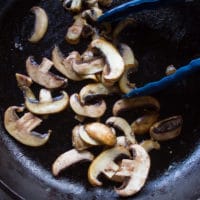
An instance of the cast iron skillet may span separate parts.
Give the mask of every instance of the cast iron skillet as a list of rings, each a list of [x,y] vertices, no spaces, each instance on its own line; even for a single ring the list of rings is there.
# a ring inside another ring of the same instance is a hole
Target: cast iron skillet
[[[72,17],[62,8],[60,1],[56,0],[40,1],[9,0],[0,2],[1,11],[0,16],[1,21],[0,44],[0,109],[1,113],[0,136],[0,177],[3,188],[10,192],[12,199],[36,199],[40,200],[47,199],[57,200],[70,199],[120,199],[113,191],[113,184],[106,181],[103,188],[92,188],[87,181],[87,168],[89,164],[85,163],[71,167],[61,174],[57,179],[51,175],[51,165],[58,155],[72,148],[70,130],[75,124],[71,110],[49,118],[43,125],[40,132],[52,128],[53,133],[48,144],[40,148],[29,148],[18,143],[7,134],[3,126],[3,113],[8,106],[23,104],[23,98],[15,80],[14,72],[25,73],[25,60],[30,55],[34,55],[39,62],[43,56],[50,57],[54,44],[58,44],[65,53],[69,52],[74,48],[82,52],[86,47],[89,41],[84,41],[80,45],[73,47],[67,44],[63,39]],[[200,73],[198,73],[154,96],[161,102],[161,118],[177,114],[183,115],[184,123],[182,135],[173,141],[163,143],[160,151],[151,151],[152,164],[148,180],[141,192],[130,199],[139,200],[171,200],[175,199],[194,200],[200,197],[200,108]],[[156,10],[144,11],[134,16],[138,22],[137,28],[128,28],[122,35],[120,40],[129,44],[133,48],[140,63],[139,74],[131,77],[138,85],[164,76],[165,67],[171,63],[178,67],[185,64],[191,59],[200,56],[200,3],[195,2],[182,6],[162,8]],[[39,5],[46,9],[49,16],[49,28],[46,36],[39,44],[33,45],[27,42],[33,26],[34,19],[29,10],[34,5]],[[71,94],[81,88],[81,84],[70,82],[66,90]],[[131,112],[125,115],[130,123],[134,116]],[[109,104],[113,103],[112,98],[108,99]]]

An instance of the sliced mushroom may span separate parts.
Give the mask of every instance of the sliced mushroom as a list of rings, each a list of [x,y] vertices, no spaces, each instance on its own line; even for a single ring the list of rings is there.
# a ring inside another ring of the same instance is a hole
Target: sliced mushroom
[[[103,144],[110,146],[114,146],[116,143],[116,137],[111,128],[101,123],[97,122],[93,122],[85,125],[85,129],[89,136],[95,140]]]
[[[84,75],[95,74],[100,72],[103,71],[103,66],[104,68],[105,63],[103,58],[98,58],[91,61],[87,62],[81,62],[79,63],[75,61],[72,66],[74,71],[78,74],[80,75]]]
[[[86,22],[82,17],[78,15],[79,16],[75,16],[74,19],[75,20],[71,27],[69,27],[67,33],[65,37],[66,41],[70,44],[73,44],[74,45],[79,43],[82,32]]]
[[[48,140],[50,136],[51,131],[49,129],[48,133],[42,134],[40,134],[32,130],[41,124],[42,120],[31,113],[28,113],[24,114],[20,119],[18,116],[16,112],[20,113],[23,112],[24,108],[23,107],[11,106],[5,111],[4,118],[4,125],[9,134],[18,141],[23,144],[26,145],[34,147],[40,146],[45,144]]]
[[[122,160],[122,164],[120,170],[114,175],[124,177],[124,180],[121,187],[115,189],[116,193],[121,196],[124,197],[132,196],[133,195],[140,191],[141,189],[144,185],[148,176],[150,167],[150,159],[148,154],[144,148],[139,145],[135,144],[131,146],[131,150],[133,151],[133,160]]]
[[[140,143],[141,146],[148,152],[149,152],[154,149],[159,150],[160,149],[160,145],[157,141],[153,141],[152,139],[148,140],[145,140]]]
[[[117,41],[120,34],[127,26],[132,25],[136,25],[136,21],[132,18],[126,18],[126,19],[119,22],[113,32],[113,40],[116,41]]]
[[[32,84],[32,79],[31,78],[27,76],[22,74],[17,73],[15,74],[17,82],[19,87],[24,87],[22,86],[30,87]]]
[[[124,71],[124,63],[123,59],[116,48],[110,43],[102,39],[95,39],[97,40],[93,40],[90,46],[92,47],[90,48],[96,48],[100,50],[104,55],[106,59],[107,65],[106,64],[103,70],[103,77],[105,81],[112,85],[120,78]]]
[[[93,8],[83,11],[81,16],[86,19],[88,19],[88,18],[93,21],[97,21],[97,20],[102,14],[103,13],[101,9],[97,7],[91,7]]]
[[[98,1],[100,5],[108,7],[112,4],[113,0],[98,0]]]
[[[34,31],[32,35],[28,40],[33,43],[36,43],[40,41],[44,36],[47,30],[48,26],[48,17],[44,9],[40,8],[41,7],[33,6],[35,7],[31,8],[31,12],[34,14],[36,19],[35,20]]]
[[[98,0],[85,0],[85,2],[89,8],[98,7]]]
[[[107,124],[114,127],[115,128],[119,129],[119,130],[123,131],[124,135],[125,134],[127,141],[129,144],[133,144],[137,143],[135,138],[134,133],[131,128],[131,127],[128,122],[124,119],[120,117],[111,117],[107,119],[106,124]]]
[[[41,64],[39,65],[34,61],[33,57],[29,56],[26,62],[26,69],[28,74],[32,79],[35,82],[49,89],[54,89],[58,88],[63,87],[66,85],[67,81],[67,79],[65,79],[50,72],[49,71],[53,64],[49,59],[45,58],[43,58],[43,60]]]
[[[121,155],[124,155],[130,157],[130,155],[129,151],[125,148],[120,146],[117,146],[110,149],[104,151],[95,158],[91,164],[88,171],[88,179],[90,183],[94,186],[101,186],[102,184],[102,182],[98,180],[98,176],[102,173],[108,177],[112,177],[119,168],[119,167],[114,161],[115,159]]]
[[[44,92],[47,91],[43,89],[40,93],[40,99],[39,101],[34,99],[28,98],[30,97],[25,96],[25,105],[28,110],[33,113],[38,115],[42,115],[58,113],[62,111],[67,107],[69,102],[69,98],[67,93],[63,91],[61,92],[62,94],[61,96],[53,98],[51,97],[49,92]],[[26,93],[25,94],[26,96]]]
[[[86,75],[81,76],[75,73],[72,67],[74,60],[79,61],[81,60],[80,54],[79,53],[74,51],[70,53],[70,55],[66,58],[64,58],[64,57],[58,46],[55,46],[55,47],[52,52],[52,60],[56,69],[68,78],[75,81],[81,81],[85,79],[92,79],[96,81],[97,79],[95,75]]]
[[[118,92],[118,89],[115,87],[108,88],[106,87],[101,83],[92,83],[87,85],[82,88],[79,94],[81,102],[83,103],[88,102],[91,100],[93,100],[97,98],[111,94]]]
[[[131,125],[131,127],[133,131],[136,135],[141,135],[146,133],[149,132],[150,129],[153,124],[158,120],[159,114],[158,112],[147,112],[149,113],[145,114],[141,117],[140,117],[134,121]]]
[[[168,76],[176,72],[176,67],[175,69],[174,65],[169,65],[166,69],[165,74]]]
[[[105,113],[106,109],[106,105],[105,101],[102,100],[94,104],[88,105],[83,104],[81,103],[79,95],[75,93],[76,94],[71,95],[70,100],[70,105],[73,110],[76,114],[92,118],[98,118],[102,116]]]
[[[79,134],[82,140],[88,144],[93,146],[97,146],[102,144],[97,140],[90,136],[87,131],[86,131],[84,126],[82,126],[84,125],[80,126],[79,130]]]
[[[81,125],[78,125],[74,127],[72,131],[72,143],[76,150],[81,151],[85,150],[91,147],[91,145],[85,142],[84,141],[81,137],[80,134],[80,129]]]
[[[160,104],[157,99],[153,98],[155,97],[147,96],[140,96],[142,97],[137,97],[129,99],[121,99],[116,102],[115,103],[113,107],[113,115],[115,116],[119,115],[122,111],[126,111],[131,109],[140,108],[145,108],[150,109],[155,111],[159,111],[160,109]]]
[[[150,134],[152,138],[158,141],[164,141],[172,139],[178,136],[181,132],[183,121],[182,116],[178,115],[180,116],[175,116],[168,118],[165,119],[154,124],[153,125],[150,129]]]
[[[128,148],[129,145],[128,144],[126,136],[118,136],[117,139],[117,141],[116,145],[126,147],[124,148]]]
[[[133,52],[129,46],[125,44],[121,43],[119,47],[119,50],[122,57],[124,61],[125,66],[125,70],[122,76],[119,81],[119,86],[121,90],[123,93],[127,93],[131,90],[136,87],[134,83],[130,83],[129,78],[128,80],[128,75],[130,71],[137,71],[138,66],[138,62],[135,57]]]
[[[80,11],[82,7],[82,0],[64,0],[63,5],[63,7],[67,10],[71,11],[72,12],[80,12]]]
[[[60,172],[68,167],[81,161],[92,161],[94,158],[93,154],[92,154],[88,151],[83,151],[79,152],[75,149],[72,149],[60,155],[55,161],[52,166],[52,172],[54,176],[57,176]]]

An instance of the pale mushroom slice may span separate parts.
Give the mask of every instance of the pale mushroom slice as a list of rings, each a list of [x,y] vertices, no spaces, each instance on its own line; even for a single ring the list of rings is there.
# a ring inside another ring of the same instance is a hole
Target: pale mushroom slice
[[[138,118],[134,121],[132,122],[131,127],[133,131],[136,135],[142,135],[149,132],[150,129],[153,124],[157,121],[159,117],[159,113],[157,112],[148,112],[146,113],[142,116]]]
[[[131,48],[127,45],[123,43],[122,42],[119,46],[119,50],[122,57],[124,61],[125,66],[125,70],[122,76],[119,81],[119,86],[121,90],[123,93],[127,93],[131,90],[136,87],[136,84],[129,81],[128,76],[130,71],[132,72],[136,72],[138,68],[138,62]]]
[[[173,116],[162,120],[153,124],[151,128],[150,129],[150,136],[154,139],[158,141],[164,141],[168,140],[173,139],[180,135],[182,128],[183,123],[183,119],[182,116],[178,115],[179,116]]]
[[[63,3],[63,7],[67,10],[71,11],[72,12],[80,12],[80,11],[82,7],[82,0],[64,0]]]
[[[130,144],[134,144],[138,142],[136,141],[134,133],[131,128],[131,127],[128,122],[124,119],[120,117],[111,117],[106,120],[106,124],[107,124],[122,131],[123,131],[123,132],[126,137],[127,142],[130,146]]]
[[[28,74],[32,79],[35,82],[42,86],[43,86],[48,89],[54,89],[58,88],[63,87],[67,84],[67,79],[65,79],[59,76],[54,74],[49,71],[52,66],[53,66],[53,62],[46,58],[43,58],[42,63],[39,65],[37,64],[32,56],[30,56],[26,61],[26,69]]]
[[[148,154],[144,148],[139,145],[135,144],[131,146],[131,149],[133,153],[133,160],[129,159],[130,160],[122,160],[122,167],[118,170],[120,171],[116,172],[115,176],[124,177],[124,180],[121,187],[117,188],[115,188],[116,193],[120,196],[125,197],[131,196],[135,194],[141,190],[145,183],[149,173],[150,165],[150,158]]]
[[[86,20],[84,19],[79,15],[78,15],[74,17],[74,21],[75,20],[71,27],[68,28],[67,33],[65,37],[66,41],[70,44],[75,45],[79,43],[83,29],[86,23]]]
[[[125,148],[120,146],[117,146],[110,149],[104,151],[96,157],[90,165],[88,172],[88,179],[90,183],[94,186],[100,186],[103,184],[102,182],[98,180],[98,176],[102,173],[108,177],[112,177],[116,172],[119,168],[119,166],[114,162],[116,158],[122,155],[128,156],[129,157],[131,156],[129,151]]]
[[[72,131],[72,143],[76,150],[77,149],[78,151],[82,151],[87,149],[91,147],[93,145],[91,145],[87,143],[81,138],[80,133],[80,131],[81,133],[80,128],[82,125],[78,125],[74,127]]]
[[[123,111],[125,111],[133,109],[140,108],[150,109],[157,112],[160,110],[160,104],[156,98],[149,96],[140,96],[142,97],[138,97],[127,99],[121,99],[116,102],[115,103],[112,111],[114,116],[120,115],[119,114]]]
[[[85,62],[79,61],[78,63],[75,59],[72,66],[72,67],[75,72],[79,75],[84,75],[95,74],[103,71],[103,70],[105,63],[103,58],[96,58],[91,61]]]
[[[176,71],[176,69],[174,65],[171,65],[167,66],[165,73],[167,76],[174,74]]]
[[[96,7],[92,7],[91,9],[86,10],[82,12],[81,16],[86,19],[88,19],[88,18],[93,21],[97,21],[97,20],[103,13],[103,12],[100,8]]]
[[[36,19],[35,20],[34,31],[30,38],[28,39],[30,42],[35,43],[39,42],[44,36],[47,30],[48,26],[48,17],[45,10],[42,8],[37,6],[33,6],[35,7],[31,8],[31,12],[34,14]]]
[[[25,105],[28,110],[33,113],[39,115],[46,115],[51,114],[58,113],[62,111],[67,108],[69,102],[69,98],[68,94],[64,91],[60,92],[62,93],[62,95],[54,98],[52,98],[50,91],[43,89],[40,92],[40,97],[39,102],[37,99],[33,99],[26,96],[25,97]],[[27,94],[26,92],[25,95]]]
[[[92,161],[94,158],[93,154],[86,150],[80,152],[75,149],[72,149],[60,155],[54,162],[52,166],[52,172],[54,176],[60,175],[59,174],[60,172],[70,166],[79,162],[84,161]]]
[[[94,104],[83,104],[81,103],[79,95],[76,93],[72,95],[71,94],[70,101],[70,105],[74,112],[79,115],[88,117],[93,118],[98,118],[102,116],[105,113],[106,109],[106,104],[104,100],[101,100]]]
[[[149,152],[154,149],[157,150],[161,149],[160,148],[160,144],[158,142],[151,139],[147,140],[145,140],[140,143],[141,146],[148,152]]]
[[[24,107],[11,106],[5,111],[4,118],[4,125],[9,134],[18,141],[23,144],[29,146],[36,147],[44,145],[49,139],[51,131],[49,129],[48,133],[42,134],[38,133],[32,130],[41,124],[42,120],[31,113],[30,112],[26,113],[20,118],[18,117],[17,113],[20,113],[24,111]]]
[[[96,122],[91,123],[87,124],[84,126],[85,130],[89,136],[98,142],[100,142],[102,144],[109,146],[114,146],[116,143],[116,137],[111,128],[106,125],[102,123]]]
[[[84,103],[101,97],[106,96],[110,94],[116,93],[118,92],[118,88],[114,87],[109,87],[111,88],[106,87],[101,83],[92,83],[87,85],[82,88],[79,94],[81,102]]]
[[[58,46],[55,46],[55,47],[52,52],[52,60],[54,64],[54,67],[61,73],[71,80],[76,81],[81,81],[87,79],[91,79],[96,81],[97,79],[95,75],[94,74],[88,75],[83,75],[81,76],[74,72],[73,67],[72,68],[74,61],[80,61],[81,59],[80,55],[79,53],[74,51],[70,53],[68,57],[66,58],[64,58],[64,56],[60,50]]]
[[[29,87],[33,84],[31,83],[33,83],[31,78],[25,75],[18,73],[15,74],[18,85],[19,88],[20,86],[20,88],[24,86]]]
[[[96,48],[100,50],[103,54],[105,57],[107,64],[104,68],[103,71],[103,79],[111,85],[112,85],[117,81],[119,80],[124,71],[124,63],[123,59],[116,48],[109,42],[103,39],[99,38],[92,41],[90,45],[91,48]]]

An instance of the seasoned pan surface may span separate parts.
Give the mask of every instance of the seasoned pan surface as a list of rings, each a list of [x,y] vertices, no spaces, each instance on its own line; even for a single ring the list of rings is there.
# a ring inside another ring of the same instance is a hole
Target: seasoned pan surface
[[[51,117],[43,124],[41,131],[49,129],[54,130],[51,138],[45,146],[38,148],[25,147],[14,140],[7,134],[3,127],[3,114],[6,108],[11,105],[19,105],[23,103],[23,97],[15,82],[15,72],[25,73],[25,60],[30,55],[34,55],[38,62],[45,56],[50,58],[52,50],[55,44],[59,45],[63,52],[67,53],[75,49],[82,52],[87,47],[89,40],[75,46],[68,45],[64,40],[65,33],[72,20],[71,15],[62,8],[60,1],[55,0],[43,1],[9,1],[2,3],[0,43],[0,106],[1,115],[0,138],[1,147],[0,152],[0,178],[5,183],[23,199],[56,199],[60,200],[67,199],[119,199],[113,191],[113,185],[106,182],[102,188],[92,188],[87,181],[87,174],[88,162],[68,169],[55,179],[51,174],[51,165],[58,155],[72,148],[71,143],[71,130],[75,123],[72,112],[70,111]],[[161,150],[151,153],[152,165],[149,178],[145,187],[140,193],[130,199],[140,200],[145,199],[188,199],[197,199],[200,195],[200,169],[200,149],[199,145],[200,139],[200,87],[199,80],[200,72],[183,81],[155,95],[161,103],[161,113],[162,117],[178,114],[183,115],[184,123],[182,135],[173,141],[163,143]],[[121,36],[120,40],[130,45],[133,49],[140,63],[140,70],[137,76],[130,77],[139,85],[164,76],[166,66],[173,64],[178,67],[185,64],[193,58],[200,56],[199,46],[200,42],[200,3],[196,2],[182,6],[162,8],[139,12],[134,16],[138,22],[137,28],[129,27]],[[28,43],[27,40],[32,30],[34,18],[29,11],[33,5],[39,5],[47,11],[49,18],[49,29],[44,39],[36,45]],[[71,82],[66,89],[69,95],[80,89],[83,85]],[[115,101],[108,98],[109,106]],[[133,121],[129,116],[128,121]]]

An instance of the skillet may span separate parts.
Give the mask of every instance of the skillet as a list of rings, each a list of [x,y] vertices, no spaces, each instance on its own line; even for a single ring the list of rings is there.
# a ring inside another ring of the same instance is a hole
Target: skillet
[[[9,0],[0,2],[0,25],[1,29],[0,36],[0,110],[1,114],[0,135],[0,169],[1,188],[8,192],[12,199],[47,199],[51,200],[76,199],[120,199],[113,191],[113,186],[106,182],[103,188],[92,188],[87,181],[87,171],[88,163],[84,163],[78,166],[74,166],[66,170],[56,179],[51,174],[51,165],[58,155],[70,149],[71,145],[70,129],[75,125],[71,112],[51,117],[42,125],[42,130],[52,129],[54,133],[46,146],[38,148],[25,147],[14,140],[7,134],[3,126],[3,114],[6,108],[11,105],[20,105],[23,101],[23,97],[17,86],[14,76],[16,72],[25,73],[25,60],[30,55],[34,55],[39,62],[43,56],[50,57],[54,44],[58,44],[65,53],[70,52],[74,48],[80,51],[84,50],[89,41],[85,41],[74,47],[66,44],[63,38],[66,32],[66,28],[71,22],[71,17],[62,7],[59,1],[55,0],[42,1]],[[197,200],[200,196],[200,105],[200,87],[199,80],[200,72],[154,96],[161,102],[161,117],[178,114],[183,115],[184,125],[181,136],[175,140],[161,144],[161,150],[151,152],[152,164],[148,180],[141,192],[128,199],[139,200],[171,200],[175,199],[190,200]],[[139,24],[137,28],[130,27],[126,32],[122,33],[120,40],[129,44],[134,49],[136,56],[140,62],[140,74],[129,77],[139,85],[164,76],[164,72],[167,65],[172,64],[176,66],[182,66],[190,60],[200,56],[199,46],[200,42],[200,2],[195,2],[190,4],[174,7],[161,8],[154,10],[143,11],[134,16]],[[33,45],[27,42],[27,38],[32,30],[34,19],[29,10],[34,5],[39,5],[47,11],[50,20],[48,32],[44,39],[38,45]],[[67,91],[71,94],[81,88],[80,84],[72,83],[76,86],[70,87],[70,82]]]

